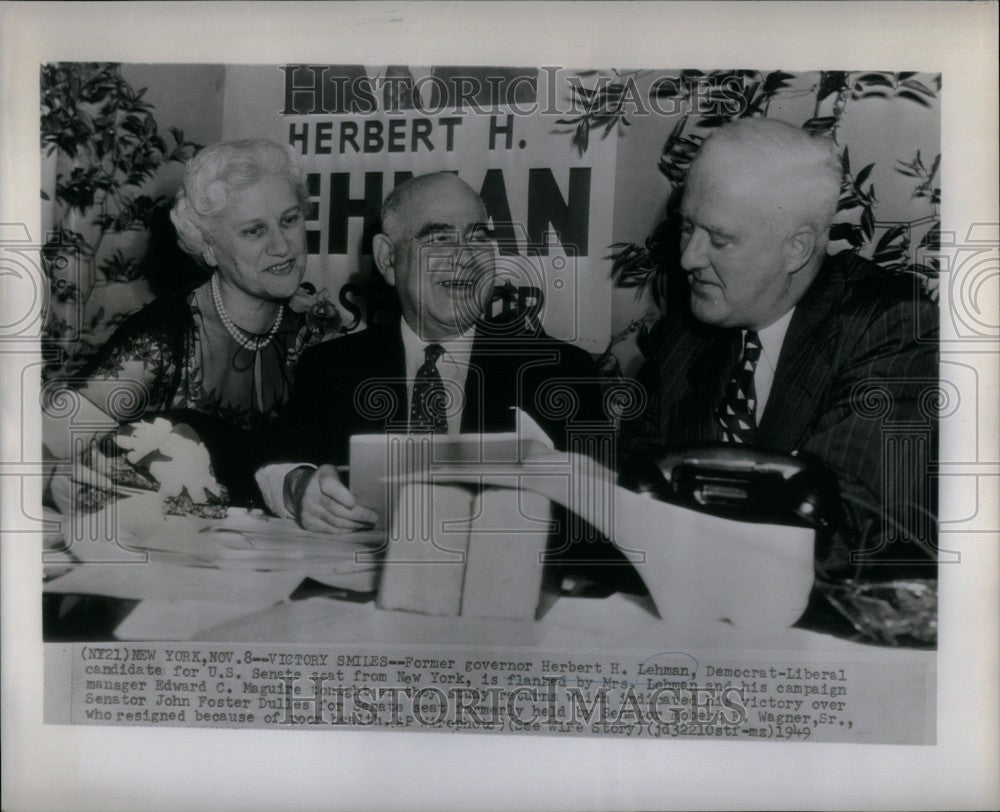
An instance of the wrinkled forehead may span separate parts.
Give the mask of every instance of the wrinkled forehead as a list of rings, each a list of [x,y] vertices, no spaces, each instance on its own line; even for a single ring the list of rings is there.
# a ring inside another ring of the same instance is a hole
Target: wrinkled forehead
[[[291,181],[284,175],[266,175],[247,185],[230,190],[228,194],[222,197],[223,205],[215,214],[202,217],[202,222],[207,230],[220,226],[225,227],[258,218],[267,218],[297,209],[301,209],[301,202]]]
[[[485,208],[479,197],[464,184],[443,182],[428,185],[414,192],[404,200],[398,211],[399,232],[402,238],[409,239],[425,231],[430,227],[444,227],[453,229],[462,234],[471,226],[485,222],[487,216]]]

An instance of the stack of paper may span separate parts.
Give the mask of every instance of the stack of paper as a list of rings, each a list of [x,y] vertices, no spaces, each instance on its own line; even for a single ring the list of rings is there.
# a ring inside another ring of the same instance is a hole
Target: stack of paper
[[[502,477],[504,471],[528,458],[547,452],[552,444],[531,434],[527,434],[463,435],[376,435],[351,438],[351,488],[361,501],[388,516],[390,529],[378,599],[379,607],[442,615],[523,619],[533,618],[539,605],[542,581],[542,558],[552,526],[549,499],[518,487],[517,477]],[[447,484],[449,471],[470,472],[465,484]],[[483,488],[479,479],[489,476],[494,487]]]
[[[92,594],[142,602],[114,632],[118,639],[188,639],[201,629],[257,612],[288,598],[306,577],[330,586],[353,591],[373,592],[378,576],[378,555],[386,537],[383,532],[356,533],[340,537],[303,531],[290,520],[270,519],[237,512],[223,521],[153,514],[141,529],[120,520],[132,511],[128,510],[121,516],[77,516],[71,528],[83,534],[62,554],[74,558],[74,568],[44,585],[47,592],[65,594]],[[104,528],[104,538],[94,530]]]
[[[435,482],[527,490],[570,509],[615,542],[635,564],[662,618],[671,624],[695,624],[723,620],[756,631],[786,629],[804,612],[813,581],[814,532],[809,528],[736,521],[700,512],[617,487],[614,473],[591,460],[570,453],[549,452],[508,465],[504,470],[464,470],[458,466],[436,469],[424,477]],[[580,494],[607,494],[611,498],[580,498]]]
[[[551,521],[552,507],[547,498],[517,488],[516,477],[510,477],[505,487],[484,487],[478,492],[472,509],[473,521],[471,526],[461,608],[461,615],[469,617],[498,617],[525,620],[534,619],[539,605],[543,580],[543,558],[549,535],[554,526]]]
[[[377,602],[381,609],[397,609],[442,615],[458,615],[462,605],[462,594],[469,540],[469,521],[471,517],[475,492],[471,487],[440,485],[420,482],[402,486],[392,517],[391,526]]]

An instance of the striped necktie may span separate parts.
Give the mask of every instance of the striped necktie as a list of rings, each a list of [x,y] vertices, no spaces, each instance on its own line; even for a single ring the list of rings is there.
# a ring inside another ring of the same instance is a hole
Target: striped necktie
[[[721,431],[722,438],[725,442],[736,443],[754,443],[756,439],[756,391],[754,383],[754,376],[761,352],[761,345],[756,331],[746,330],[744,335],[743,350],[732,379],[727,385],[723,399],[718,406],[715,413],[715,419]]]
[[[447,433],[447,422],[445,413],[446,403],[446,393],[442,379],[436,365],[444,350],[440,344],[432,343],[425,348],[425,359],[415,375],[410,412],[410,430],[414,432],[421,431],[437,433]]]

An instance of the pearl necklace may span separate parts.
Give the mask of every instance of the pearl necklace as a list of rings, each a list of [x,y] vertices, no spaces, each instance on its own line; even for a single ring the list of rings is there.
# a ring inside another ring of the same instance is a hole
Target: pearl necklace
[[[279,307],[277,317],[267,334],[263,336],[258,336],[242,329],[235,324],[227,313],[222,301],[217,274],[213,274],[211,281],[211,288],[214,305],[222,323],[226,330],[241,347],[256,352],[267,346],[275,336],[281,324],[283,317],[283,307]]]

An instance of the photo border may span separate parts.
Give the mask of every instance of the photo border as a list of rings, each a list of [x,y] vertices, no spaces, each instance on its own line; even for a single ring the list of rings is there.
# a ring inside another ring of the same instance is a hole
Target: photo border
[[[38,539],[14,535],[2,539],[3,704],[4,808],[232,808],[357,808],[686,807],[990,807],[998,805],[996,765],[998,698],[997,499],[981,514],[981,533],[943,539],[943,547],[960,546],[965,566],[941,567],[938,745],[931,747],[680,742],[490,736],[434,737],[382,731],[315,736],[304,732],[42,726],[41,640]],[[62,4],[4,3],[1,38],[3,153],[0,222],[25,221],[32,236],[39,234],[38,65],[45,61],[272,63],[313,60],[326,63],[492,64],[761,67],[802,71],[826,67],[942,72],[943,231],[965,236],[973,222],[997,222],[997,5],[990,3],[716,3],[653,4],[299,3]],[[23,393],[9,386],[9,358],[0,357],[5,386],[0,460],[6,458]],[[984,392],[997,393],[996,351],[979,347],[961,357],[980,374]],[[987,410],[982,449],[996,449],[996,397]],[[19,483],[0,475],[4,512],[16,509]],[[40,417],[27,415],[16,441],[40,437]],[[958,496],[961,485],[954,476],[942,483],[941,504]],[[985,494],[996,494],[996,462],[987,458]],[[41,479],[25,482],[25,500],[40,499]]]

